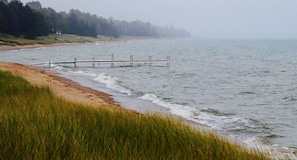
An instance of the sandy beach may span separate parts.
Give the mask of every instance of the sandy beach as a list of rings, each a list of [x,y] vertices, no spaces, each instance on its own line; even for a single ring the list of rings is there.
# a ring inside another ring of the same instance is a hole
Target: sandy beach
[[[34,85],[43,86],[49,86],[56,95],[70,101],[83,104],[90,105],[96,107],[104,107],[114,109],[118,109],[131,110],[124,108],[112,98],[112,95],[94,89],[87,87],[81,85],[75,82],[70,79],[65,78],[52,71],[33,66],[30,66],[16,63],[6,62],[0,62],[0,70],[4,71],[8,71],[14,74],[20,76],[24,78]],[[173,114],[169,112],[156,113],[156,114],[170,116],[177,120],[181,120],[187,124],[191,126],[200,130],[210,131],[218,134],[219,136],[244,146],[247,145],[242,143],[242,139],[237,139],[237,137],[228,137],[228,132],[213,130],[207,126],[194,121],[188,120],[179,116]],[[9,46],[0,48],[6,50],[13,50],[29,48],[48,47],[55,46],[57,45],[32,45],[23,47],[25,46],[13,47]],[[270,146],[266,145],[260,149],[267,152],[276,152]],[[70,43],[68,44],[60,44],[63,45],[78,45],[74,43]],[[146,107],[145,105],[136,103],[136,105],[142,105],[142,107]],[[148,111],[151,109],[147,107]],[[253,147],[252,145],[248,147]]]
[[[47,44],[40,44],[24,45],[8,46],[6,45],[0,46],[0,51],[11,50],[29,49],[33,48],[46,47],[61,46],[75,45],[86,44],[84,43],[89,43],[91,42],[86,42],[80,43],[76,42],[74,43],[63,43]]]
[[[0,62],[0,70],[4,71],[8,71],[15,75],[21,76],[26,79],[31,83],[35,85],[42,86],[49,86],[53,91],[57,95],[66,99],[67,100],[75,102],[94,106],[107,107],[114,108],[112,107],[120,108],[118,104],[112,99],[111,95],[86,87],[80,85],[70,80],[59,76],[55,73],[41,69],[41,68],[14,63]]]
[[[90,105],[96,107],[104,107],[112,109],[123,109],[120,104],[115,101],[109,94],[95,90],[91,88],[83,86],[69,79],[60,76],[53,72],[42,69],[38,67],[33,66],[29,66],[16,63],[6,62],[0,62],[0,70],[4,71],[8,71],[15,75],[20,76],[24,78],[34,85],[43,86],[49,86],[53,91],[56,95],[70,101],[82,104]],[[202,125],[175,115],[173,115],[169,113],[155,113],[161,115],[169,115],[175,119],[181,120],[195,128],[205,129],[205,126]],[[124,109],[127,110],[129,109]]]
[[[51,46],[51,45],[35,44],[33,45],[27,45],[21,46],[23,45],[12,46],[8,46],[6,45],[0,46],[0,51],[3,50],[14,50],[25,49],[29,48],[27,49],[32,48],[36,48],[40,47]]]

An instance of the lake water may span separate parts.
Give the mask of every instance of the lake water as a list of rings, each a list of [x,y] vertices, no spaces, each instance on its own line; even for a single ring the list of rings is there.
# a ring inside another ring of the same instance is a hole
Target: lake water
[[[56,71],[62,75],[82,84],[114,95],[115,100],[119,101],[124,107],[143,112],[169,112],[204,125],[214,130],[230,136],[249,146],[259,145],[274,152],[280,152],[288,155],[292,159],[296,158],[297,140],[297,40],[221,40],[191,38],[187,39],[165,39],[141,40],[124,42],[87,44],[81,45],[48,47],[8,51],[0,51],[0,61],[6,61],[38,65],[47,69],[49,60],[52,62],[65,60],[82,59],[110,60],[113,53],[115,60],[130,60],[130,55],[133,55],[134,60],[141,59],[146,59],[150,56],[154,59],[165,59],[169,55],[171,60],[170,67],[166,67],[166,64],[149,66],[119,67],[112,68],[108,65],[100,64],[94,68],[80,64],[75,69],[72,65],[65,67],[52,65],[50,69]]]

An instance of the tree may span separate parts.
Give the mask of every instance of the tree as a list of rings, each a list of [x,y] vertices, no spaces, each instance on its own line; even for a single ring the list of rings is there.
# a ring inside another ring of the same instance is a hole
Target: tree
[[[42,9],[42,6],[40,2],[38,1],[31,1],[33,2],[29,2],[25,5],[27,5],[33,10],[34,10],[38,11]]]
[[[29,6],[25,6],[24,8],[23,6],[19,12],[21,19],[19,20],[20,28],[21,35],[25,38],[31,39],[35,39],[36,37],[35,29],[36,17],[35,15]]]
[[[12,14],[11,21],[12,27],[9,27],[11,34],[17,36],[21,36],[25,38],[31,39],[35,39],[37,36],[46,34],[45,33],[45,25],[43,15],[36,11],[33,11],[28,5],[24,6],[21,2],[17,1],[11,1],[8,6],[11,10],[11,16]],[[14,16],[16,17],[14,20]]]
[[[47,34],[46,26],[45,21],[45,19],[43,15],[39,12],[33,12],[34,19],[33,19],[35,23],[33,23],[33,26],[32,26],[36,36],[48,35]]]
[[[91,23],[89,31],[89,36],[94,37],[96,38],[97,36],[97,29],[96,31],[97,25],[96,27],[95,23]]]
[[[67,28],[68,28],[67,32],[71,34],[74,34],[79,32],[79,28],[78,26],[79,22],[78,24],[78,19],[75,13],[73,12],[71,12],[68,18],[68,19],[67,23],[68,21]]]
[[[2,12],[5,10],[6,6],[1,0],[0,5],[0,33],[6,33],[7,31],[8,26],[7,19],[5,15],[6,14]]]
[[[8,4],[8,1],[6,0],[0,0],[0,2],[5,3],[3,4]]]
[[[9,5],[2,3],[1,8],[2,13],[5,18],[6,16],[7,28],[6,33],[11,35],[18,36],[19,34],[19,30],[18,19],[16,14]]]
[[[25,7],[19,0],[11,0],[9,4],[7,0],[0,0],[0,32],[10,34],[16,36],[22,36],[26,38],[34,39],[38,36],[53,33],[65,33],[96,37],[97,35],[112,36],[117,38],[121,36],[143,36],[152,37],[165,36],[186,37],[191,35],[183,29],[176,29],[172,27],[164,27],[154,26],[147,22],[143,22],[139,20],[130,22],[114,20],[113,18],[104,18],[77,10],[72,9],[69,13],[63,12],[57,13],[54,9],[48,8],[43,8],[39,1],[28,2]]]

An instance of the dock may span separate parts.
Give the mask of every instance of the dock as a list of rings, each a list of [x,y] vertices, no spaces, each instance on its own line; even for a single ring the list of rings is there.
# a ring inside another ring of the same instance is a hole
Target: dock
[[[49,61],[48,65],[50,69],[52,66],[52,65],[68,67],[75,67],[73,68],[80,67],[93,67],[93,68],[97,67],[110,66],[111,68],[120,67],[125,67],[144,66],[148,66],[152,67],[153,66],[166,67],[170,67],[170,56],[168,56],[164,59],[153,59],[152,56],[150,56],[146,59],[134,59],[134,55],[130,55],[130,59],[124,60],[115,60],[114,54],[112,54],[111,57],[111,59],[107,60],[102,60],[93,58],[90,60],[80,60],[76,58],[72,59],[74,60],[64,61],[59,61],[55,62]]]

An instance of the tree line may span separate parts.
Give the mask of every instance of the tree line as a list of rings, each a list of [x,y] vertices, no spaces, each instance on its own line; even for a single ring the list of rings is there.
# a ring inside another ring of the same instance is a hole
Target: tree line
[[[29,2],[25,6],[20,0],[12,0],[9,2],[6,0],[0,0],[0,34],[3,33],[12,35],[18,37],[22,37],[30,39],[34,39],[38,36],[53,34],[74,34],[84,36],[97,37],[97,35],[110,36],[117,38],[121,36],[133,36],[156,37],[189,37],[190,33],[182,29],[176,29],[173,27],[167,27],[155,26],[149,23],[138,20],[130,22],[117,20],[110,18],[107,19],[93,14],[81,12],[81,11],[73,9],[68,12],[57,12],[51,8],[43,8],[40,2],[36,1]]]

